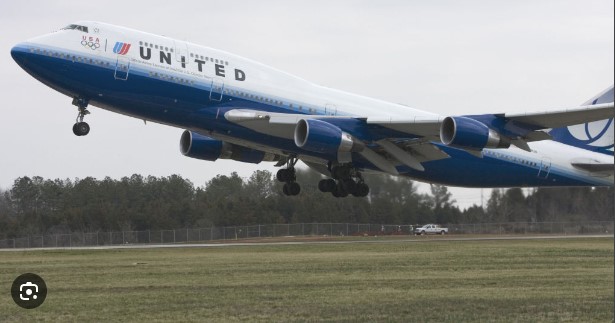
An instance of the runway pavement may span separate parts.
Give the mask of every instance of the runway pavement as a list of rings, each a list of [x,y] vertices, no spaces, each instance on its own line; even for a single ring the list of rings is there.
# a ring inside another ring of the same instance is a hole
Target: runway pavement
[[[99,250],[122,249],[142,249],[165,248],[212,248],[231,247],[254,246],[273,246],[296,245],[348,244],[371,243],[426,243],[458,241],[460,242],[471,241],[523,240],[573,239],[602,238],[614,238],[612,234],[608,235],[549,235],[527,236],[513,236],[461,237],[457,236],[437,237],[428,236],[405,239],[374,239],[374,237],[367,237],[363,240],[351,240],[303,241],[250,242],[207,243],[192,243],[162,244],[137,244],[115,245],[93,246],[65,247],[25,248],[16,248],[0,249],[0,252],[22,251],[61,250]]]

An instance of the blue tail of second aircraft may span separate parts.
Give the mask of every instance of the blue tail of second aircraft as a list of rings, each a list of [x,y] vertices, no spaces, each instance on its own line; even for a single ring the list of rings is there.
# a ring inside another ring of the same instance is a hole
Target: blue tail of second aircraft
[[[549,131],[554,141],[560,142],[569,145],[596,152],[612,155],[614,154],[614,120],[613,118],[555,129]],[[613,86],[600,93],[582,105],[592,105],[604,103],[609,103],[614,101],[614,89]]]

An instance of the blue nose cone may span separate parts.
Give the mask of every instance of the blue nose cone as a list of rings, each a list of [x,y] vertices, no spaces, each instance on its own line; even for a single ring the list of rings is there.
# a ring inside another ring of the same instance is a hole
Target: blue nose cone
[[[28,53],[26,47],[20,44],[16,44],[11,50],[11,55],[14,60],[23,68],[24,66],[27,54]]]

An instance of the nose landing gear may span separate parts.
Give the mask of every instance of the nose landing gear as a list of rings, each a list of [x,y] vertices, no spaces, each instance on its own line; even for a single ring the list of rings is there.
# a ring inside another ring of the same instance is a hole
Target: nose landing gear
[[[90,126],[85,122],[83,121],[84,117],[91,113],[87,109],[88,101],[82,98],[74,97],[72,104],[78,107],[78,115],[76,119],[76,123],[73,126],[73,133],[77,136],[84,136],[88,134],[90,130]]]

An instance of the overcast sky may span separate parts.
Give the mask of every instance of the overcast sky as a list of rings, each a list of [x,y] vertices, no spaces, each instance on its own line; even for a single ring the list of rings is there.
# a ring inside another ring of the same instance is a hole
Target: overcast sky
[[[159,176],[179,174],[202,186],[213,176],[234,171],[245,177],[258,169],[276,170],[269,164],[252,165],[223,160],[213,163],[186,158],[179,153],[178,144],[182,129],[147,123],[92,107],[86,120],[93,129],[87,137],[77,137],[71,134],[77,111],[69,98],[46,87],[21,70],[10,56],[10,48],[20,41],[56,30],[77,20],[95,20],[129,27],[217,48],[256,60],[322,85],[403,104],[445,115],[539,110],[577,105],[614,83],[614,4],[613,0],[579,1],[231,1],[57,1],[0,1],[0,72],[0,87],[3,101],[0,107],[0,188],[8,189],[17,177],[38,175],[47,178],[122,177],[136,173]],[[480,190],[453,189],[461,207],[480,199]]]

